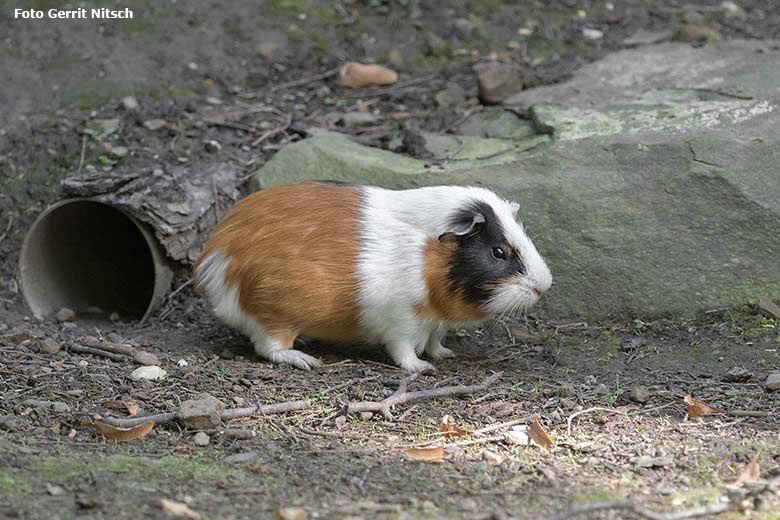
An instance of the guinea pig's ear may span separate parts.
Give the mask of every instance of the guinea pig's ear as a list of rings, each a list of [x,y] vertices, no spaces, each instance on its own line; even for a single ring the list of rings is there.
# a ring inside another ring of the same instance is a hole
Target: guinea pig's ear
[[[452,239],[462,236],[464,236],[472,232],[476,226],[485,222],[485,217],[480,213],[474,213],[470,219],[463,219],[453,223],[448,231],[439,236],[439,241],[443,242]]]
[[[520,207],[518,203],[514,202],[510,202],[510,204],[509,205],[514,219],[517,220],[518,214]]]

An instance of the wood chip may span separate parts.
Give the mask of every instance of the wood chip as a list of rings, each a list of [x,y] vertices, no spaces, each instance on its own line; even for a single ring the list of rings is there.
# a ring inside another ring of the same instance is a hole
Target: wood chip
[[[434,447],[430,448],[408,448],[403,450],[404,455],[413,460],[437,463],[443,463],[444,459],[444,451],[443,447]]]
[[[127,442],[144,436],[152,430],[155,424],[154,421],[149,421],[139,425],[129,428],[118,428],[97,420],[93,424],[103,435],[110,439],[120,442]]]
[[[185,504],[166,499],[160,499],[159,503],[163,511],[169,515],[188,518],[195,520],[203,519],[203,515],[193,510]]]

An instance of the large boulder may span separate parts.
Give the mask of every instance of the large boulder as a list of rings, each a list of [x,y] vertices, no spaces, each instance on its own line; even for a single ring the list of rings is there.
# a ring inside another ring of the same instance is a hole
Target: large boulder
[[[557,283],[544,301],[543,308],[554,315],[598,317],[627,313],[640,316],[693,313],[745,302],[761,295],[780,298],[780,108],[780,42],[735,42],[696,49],[682,44],[666,44],[619,52],[579,70],[569,83],[525,91],[506,101],[514,112],[527,113],[540,133],[553,135],[552,142],[536,141],[534,146],[513,145],[509,162],[498,160],[502,154],[473,152],[481,144],[470,138],[466,143],[472,151],[470,161],[418,161],[385,151],[364,147],[338,137],[311,138],[284,148],[255,175],[260,187],[303,179],[328,178],[399,188],[448,183],[486,185],[521,204],[521,213],[540,251],[547,259]],[[484,145],[493,150],[496,139],[486,139]]]

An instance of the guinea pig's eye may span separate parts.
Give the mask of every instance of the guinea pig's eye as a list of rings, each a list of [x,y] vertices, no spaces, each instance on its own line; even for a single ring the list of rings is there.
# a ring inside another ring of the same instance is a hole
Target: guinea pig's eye
[[[493,256],[497,259],[505,260],[506,258],[506,254],[504,250],[500,247],[493,247],[492,252]]]

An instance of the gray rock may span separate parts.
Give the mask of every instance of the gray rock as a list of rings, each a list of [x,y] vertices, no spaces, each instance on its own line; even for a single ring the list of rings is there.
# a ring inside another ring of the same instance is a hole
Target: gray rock
[[[143,123],[143,126],[149,130],[156,131],[165,128],[169,124],[165,120],[159,119],[151,119],[153,120],[148,120]]]
[[[0,417],[0,430],[13,431],[21,428],[22,420],[14,415],[4,415]]]
[[[66,322],[73,321],[76,316],[76,312],[69,308],[63,307],[55,314],[57,321],[62,322]]]
[[[500,103],[523,88],[524,84],[524,79],[520,68],[514,65],[494,62],[482,65],[476,68],[478,85],[478,96],[481,101],[486,104],[496,104]]]
[[[185,428],[201,430],[218,427],[221,423],[220,413],[225,409],[225,405],[218,399],[206,393],[198,395],[195,399],[182,402],[180,406],[178,420]]]
[[[110,154],[118,158],[123,158],[127,156],[129,152],[128,148],[124,146],[110,146]]]
[[[780,227],[780,178],[777,174],[778,127],[780,120],[777,86],[780,82],[780,53],[770,50],[777,42],[733,42],[700,48],[669,43],[618,52],[578,70],[567,83],[526,90],[506,100],[505,104],[520,114],[532,106],[538,128],[554,138],[524,149],[511,150],[518,141],[492,140],[509,148],[510,152],[483,153],[470,161],[453,160],[429,165],[394,153],[362,146],[335,136],[309,138],[283,148],[255,175],[255,188],[304,179],[328,178],[400,189],[439,184],[484,185],[520,203],[522,218],[532,229],[536,245],[560,282],[541,302],[541,310],[557,315],[598,317],[625,312],[634,315],[687,314],[754,301],[760,294],[780,298],[777,263],[780,253],[777,231]],[[494,145],[487,139],[466,146]]]
[[[724,375],[723,380],[726,382],[730,382],[743,383],[748,381],[753,377],[753,373],[745,368],[740,366],[736,366],[732,368]]]
[[[468,117],[457,129],[457,134],[485,138],[497,138],[521,140],[530,137],[536,133],[533,123],[526,119],[521,118],[513,112],[502,107],[487,107],[483,110]]]
[[[456,105],[464,101],[466,97],[466,92],[461,86],[453,82],[447,84],[446,89],[441,91],[436,94],[435,99],[439,106],[446,107]]]
[[[652,394],[646,387],[640,386],[634,386],[629,389],[628,396],[631,401],[639,403],[645,403],[652,398]]]
[[[56,413],[69,413],[71,409],[70,410],[70,406],[65,403],[59,402],[55,402],[51,403],[51,410]]]
[[[780,390],[780,370],[777,370],[770,372],[765,382],[765,386],[767,390],[772,391]]]
[[[146,366],[150,366],[159,365],[160,362],[158,357],[151,353],[144,351],[136,351],[133,355],[133,359],[135,363]]]
[[[672,31],[666,30],[652,31],[644,29],[640,29],[629,37],[620,42],[624,47],[634,47],[642,45],[648,45],[662,42],[670,39],[672,35]]]
[[[57,341],[51,338],[45,338],[41,344],[40,347],[41,352],[51,355],[55,354],[61,350],[61,344]]]
[[[378,121],[378,117],[372,113],[368,112],[353,111],[344,114],[341,118],[343,122],[346,126],[358,126],[362,125],[373,124]]]
[[[258,457],[257,453],[253,452],[243,452],[245,453],[240,453],[228,456],[226,456],[223,460],[229,463],[237,463],[253,461]]]
[[[210,441],[209,435],[204,432],[199,432],[194,435],[193,441],[195,445],[203,447],[209,445]]]

